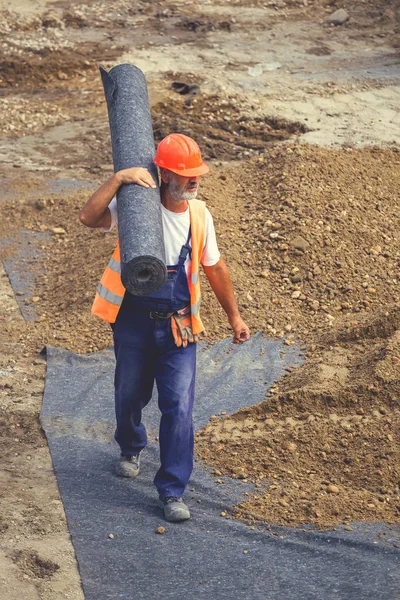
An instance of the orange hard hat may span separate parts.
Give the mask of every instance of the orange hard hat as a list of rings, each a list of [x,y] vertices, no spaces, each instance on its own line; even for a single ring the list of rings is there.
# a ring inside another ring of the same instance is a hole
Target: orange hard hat
[[[186,177],[202,175],[208,172],[209,168],[202,159],[200,149],[197,143],[191,138],[185,135],[173,133],[169,135],[162,140],[158,146],[154,162],[158,166],[178,174]]]

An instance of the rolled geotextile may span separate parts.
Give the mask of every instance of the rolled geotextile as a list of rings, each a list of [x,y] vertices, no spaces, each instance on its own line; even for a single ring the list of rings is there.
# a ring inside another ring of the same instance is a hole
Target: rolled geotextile
[[[167,278],[159,188],[147,188],[134,184],[127,184],[120,187],[117,193],[118,227],[121,255],[121,274],[122,282],[127,291],[134,295],[142,296],[151,294],[161,288]],[[158,186],[158,173],[153,161],[155,149],[146,81],[141,69],[129,64],[122,64],[113,68],[108,72],[100,66],[101,74],[108,110],[111,135],[113,160],[115,172],[135,166],[147,168]]]

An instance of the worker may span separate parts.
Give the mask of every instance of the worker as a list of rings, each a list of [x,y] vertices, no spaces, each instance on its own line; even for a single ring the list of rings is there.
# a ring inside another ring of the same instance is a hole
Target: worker
[[[201,264],[215,294],[226,314],[234,334],[234,342],[239,343],[250,339],[249,329],[241,317],[236,302],[228,269],[218,250],[212,216],[203,202],[196,199],[200,176],[208,172],[209,168],[202,159],[199,147],[193,139],[181,134],[172,134],[161,140],[153,162],[159,167],[161,207],[168,279],[160,290],[146,297],[133,296],[124,289],[121,282],[119,244],[116,249],[98,287],[92,313],[112,324],[116,362],[115,379],[116,440],[120,447],[120,455],[115,470],[119,476],[135,478],[139,475],[141,453],[147,443],[146,430],[141,418],[143,409],[151,399],[154,379],[157,383],[159,408],[161,412],[159,438],[161,465],[154,479],[166,520],[174,522],[190,519],[190,512],[182,497],[193,468],[193,436],[192,413],[194,397],[196,362],[196,342],[205,329],[199,316],[200,296],[199,268]],[[132,167],[117,172],[92,195],[80,213],[80,221],[88,227],[112,230],[117,226],[116,192],[123,184],[136,184],[148,189],[157,187],[150,173],[146,168]]]

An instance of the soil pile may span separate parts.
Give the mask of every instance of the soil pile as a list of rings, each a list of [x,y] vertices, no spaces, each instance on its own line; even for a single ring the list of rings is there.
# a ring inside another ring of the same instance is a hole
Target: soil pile
[[[214,474],[218,476],[228,474],[233,477],[255,482],[256,494],[248,494],[248,500],[235,508],[234,516],[252,520],[261,520],[273,524],[294,525],[312,523],[321,528],[331,527],[354,520],[382,521],[400,524],[400,438],[399,434],[400,408],[398,400],[400,389],[400,338],[398,330],[400,311],[398,307],[374,317],[368,315],[356,330],[341,325],[334,333],[319,340],[317,351],[305,364],[282,379],[263,403],[227,417],[215,417],[197,436],[197,449],[200,457],[214,467]]]
[[[302,123],[290,123],[281,119],[255,116],[250,105],[245,113],[236,98],[222,98],[216,95],[212,96],[201,95],[187,104],[190,99],[190,94],[184,104],[174,98],[158,103],[153,109],[153,124],[156,141],[160,141],[171,132],[183,133],[196,139],[202,149],[205,160],[214,159],[226,161],[245,158],[254,154],[258,154],[263,152],[268,142],[287,140],[293,135],[306,132],[307,128]]]
[[[399,166],[400,154],[395,150],[371,150],[361,151],[350,149],[335,151],[298,145],[270,149],[270,153],[252,160],[240,167],[232,167],[219,173],[217,182],[206,181],[206,189],[203,194],[214,214],[220,247],[232,270],[241,310],[253,329],[262,329],[279,336],[289,333],[287,344],[295,332],[301,339],[310,339],[318,332],[330,327],[340,315],[347,315],[350,320],[357,320],[359,314],[396,301],[399,281],[397,276],[400,251],[396,197],[400,174]],[[224,329],[216,322],[210,333],[221,334]]]

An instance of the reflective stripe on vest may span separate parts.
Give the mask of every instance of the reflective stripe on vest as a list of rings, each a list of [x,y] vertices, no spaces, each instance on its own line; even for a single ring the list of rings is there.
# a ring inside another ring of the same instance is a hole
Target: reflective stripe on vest
[[[194,334],[198,334],[205,330],[199,315],[201,300],[199,272],[200,262],[205,243],[206,227],[206,213],[205,202],[198,200],[189,200],[191,234],[192,258],[188,275],[188,284],[190,295],[192,329]],[[111,323],[115,322],[125,291],[121,281],[120,247],[118,243],[98,285],[92,309],[92,313],[102,319]]]
[[[199,312],[201,303],[201,297],[198,302],[194,305],[191,305],[191,312],[192,316],[197,316]]]
[[[121,306],[123,300],[123,296],[121,296],[112,292],[104,287],[101,282],[100,282],[97,287],[97,291],[100,297],[109,302],[118,306]]]
[[[120,275],[121,271],[121,267],[120,262],[119,262],[112,257],[111,258],[108,264],[108,267],[115,272],[119,273]]]

